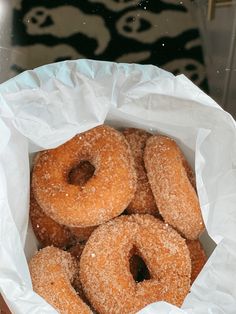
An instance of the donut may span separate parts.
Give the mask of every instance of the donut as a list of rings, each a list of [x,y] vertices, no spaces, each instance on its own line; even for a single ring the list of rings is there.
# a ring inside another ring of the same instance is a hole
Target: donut
[[[37,201],[46,214],[59,223],[71,227],[85,227],[98,225],[115,217],[123,212],[132,199],[136,189],[136,175],[132,156],[127,142],[122,134],[109,126],[102,125],[85,132],[77,135],[64,144],[54,149],[44,151],[37,156],[33,170],[32,181],[33,191]],[[70,183],[68,178],[70,173],[83,161],[88,161],[95,169],[93,176],[82,186]]]
[[[143,158],[144,150],[146,143],[147,139],[152,135],[144,130],[133,128],[128,128],[123,131],[123,133],[130,146],[132,154],[134,159],[134,163],[137,175],[137,186],[136,191],[134,197],[126,209],[127,213],[131,214],[135,213],[140,214],[148,214],[157,215],[158,211],[154,197],[147,177],[146,170],[144,164]]]
[[[147,305],[157,301],[166,301],[175,305],[180,306],[189,291],[190,286],[191,264],[189,253],[185,240],[173,229],[169,225],[150,215],[136,215],[127,216],[123,215],[108,222],[98,227],[92,234],[86,244],[80,259],[80,279],[85,293],[92,305],[98,313],[103,314],[109,313],[124,314],[130,314],[135,313]],[[136,283],[130,271],[129,262],[134,249],[146,264],[150,274],[150,280],[146,280]]]
[[[72,234],[69,229],[59,224],[52,219],[44,213],[38,204],[34,196],[33,192],[31,187],[30,194],[30,218],[33,230],[36,237],[40,243],[43,247],[52,245],[57,247],[64,248],[72,244],[74,241]]]
[[[191,264],[192,268],[191,275],[191,284],[193,283],[201,271],[205,264],[207,260],[207,258],[204,250],[199,240],[187,240],[186,243],[188,247],[190,254]]]
[[[166,136],[158,135],[154,135],[147,140],[144,155],[144,160],[150,185],[158,207],[159,211],[165,222],[169,224],[176,229],[186,238],[192,240],[197,239],[204,229],[204,226],[197,194],[194,187],[191,183],[192,177],[189,179],[188,175],[191,174],[190,168],[181,151],[173,139]]]
[[[77,263],[70,253],[61,250],[52,246],[41,249],[32,259],[29,264],[29,268],[32,280],[33,290],[46,300],[50,304],[61,313],[80,314],[93,314],[90,309],[81,299],[76,293],[71,284],[77,271]]]

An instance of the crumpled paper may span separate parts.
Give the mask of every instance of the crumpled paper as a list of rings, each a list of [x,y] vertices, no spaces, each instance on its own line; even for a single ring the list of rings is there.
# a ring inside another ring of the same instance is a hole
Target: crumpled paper
[[[0,227],[0,291],[13,314],[57,313],[51,306],[33,291],[26,261],[37,251],[35,238],[28,224],[28,214],[30,159],[33,153],[43,149],[56,147],[75,135],[105,122],[116,127],[135,127],[142,128],[154,133],[158,132],[173,137],[181,147],[191,165],[195,167],[198,193],[202,211],[208,234],[217,245],[199,276],[194,283],[181,309],[164,302],[153,303],[142,310],[138,314],[236,314],[236,291],[235,287],[236,259],[236,130],[233,118],[197,87],[182,75],[176,77],[169,73],[151,65],[120,64],[89,60],[78,60],[47,65],[24,73],[0,85],[0,208],[1,212]],[[202,242],[207,246],[209,241],[206,235]]]

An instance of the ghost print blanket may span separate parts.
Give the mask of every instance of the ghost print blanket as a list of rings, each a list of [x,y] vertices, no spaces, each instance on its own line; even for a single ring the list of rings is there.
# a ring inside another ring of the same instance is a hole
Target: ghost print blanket
[[[130,0],[42,0],[12,0],[14,8],[13,21],[13,35],[12,43],[14,47],[14,55],[11,69],[12,76],[26,70],[45,64],[68,59],[88,58],[92,59],[157,65],[175,74],[183,73],[197,85],[207,92],[207,81],[202,50],[202,46],[197,24],[192,15],[192,3],[188,0],[179,1],[171,0],[146,0],[142,1]]]

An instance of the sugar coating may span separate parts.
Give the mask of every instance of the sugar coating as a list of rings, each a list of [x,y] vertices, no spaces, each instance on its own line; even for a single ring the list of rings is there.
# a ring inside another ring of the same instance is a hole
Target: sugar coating
[[[187,238],[192,240],[197,239],[204,229],[204,225],[202,217],[199,203],[195,188],[192,184],[194,177],[191,169],[175,141],[165,136],[158,135],[154,135],[147,140],[144,155],[144,161],[152,191],[156,201],[157,206],[165,222],[169,223],[171,225]]]
[[[78,270],[76,260],[67,252],[51,246],[52,247],[47,247],[39,251],[30,261],[29,266],[33,287],[34,291],[40,295],[60,313],[67,314],[93,314],[90,309],[81,299],[76,293],[71,284]]]
[[[170,226],[166,226],[162,221],[150,215],[137,215],[121,216],[110,221],[98,227],[93,233],[86,244],[81,256],[80,263],[80,279],[86,294],[94,308],[101,314],[130,314],[135,313],[148,304],[162,300],[180,306],[189,291],[190,284],[191,264],[188,249],[184,239],[174,230]],[[151,279],[136,283],[130,271],[130,266],[129,262],[131,250],[135,250],[141,256],[148,268]]]
[[[131,214],[133,213],[148,214],[158,215],[158,211],[154,197],[148,180],[144,163],[143,158],[144,150],[146,143],[147,139],[152,135],[144,130],[132,128],[128,128],[123,131],[124,135],[129,144],[134,158],[134,162],[137,175],[137,188],[134,197],[130,203],[127,208],[127,212]]]
[[[190,254],[191,264],[192,268],[191,277],[191,285],[197,277],[204,266],[207,260],[207,258],[203,248],[199,240],[187,240],[186,243],[188,247]]]
[[[118,215],[123,212],[132,199],[136,189],[136,174],[133,159],[127,142],[122,134],[109,126],[103,125],[80,134],[76,136],[69,141],[55,149],[43,151],[38,157],[33,169],[32,184],[35,197],[41,208],[54,220],[61,224],[72,227],[84,227],[98,225]],[[95,167],[95,171],[92,177],[82,186],[71,184],[68,181],[68,176],[71,170],[77,166],[83,160],[89,161]]]

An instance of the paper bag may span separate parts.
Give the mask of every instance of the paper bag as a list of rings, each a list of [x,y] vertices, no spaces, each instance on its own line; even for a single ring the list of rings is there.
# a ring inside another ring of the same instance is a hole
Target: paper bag
[[[235,282],[236,264],[236,134],[235,123],[232,117],[224,111],[209,97],[182,75],[176,77],[169,73],[151,65],[119,64],[107,62],[87,60],[61,62],[45,66],[24,73],[0,85],[0,206],[1,213],[0,226],[0,291],[13,314],[58,313],[51,306],[33,291],[26,260],[36,252],[36,242],[32,230],[28,228],[30,159],[33,153],[43,149],[56,147],[75,135],[105,122],[115,127],[135,127],[144,129],[150,132],[169,135],[177,141],[191,165],[195,168],[198,194],[207,231],[217,245],[199,276],[194,283],[181,309],[164,302],[158,302],[148,306],[138,313],[178,314],[182,313],[211,314],[236,314],[236,286]],[[206,236],[202,243],[207,246]]]

